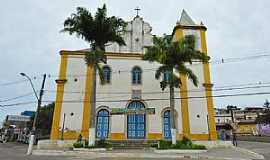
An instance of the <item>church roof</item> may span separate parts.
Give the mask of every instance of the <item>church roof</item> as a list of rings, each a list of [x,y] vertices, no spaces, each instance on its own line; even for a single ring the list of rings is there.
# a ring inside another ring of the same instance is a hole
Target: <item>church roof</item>
[[[180,20],[178,23],[181,25],[188,26],[192,26],[196,25],[194,21],[192,19],[183,8],[181,15]]]

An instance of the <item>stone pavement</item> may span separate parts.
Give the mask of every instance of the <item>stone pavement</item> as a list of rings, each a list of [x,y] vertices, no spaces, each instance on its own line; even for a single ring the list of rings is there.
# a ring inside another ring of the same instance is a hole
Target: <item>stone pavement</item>
[[[259,159],[263,159],[263,156],[260,155],[245,149],[237,148],[213,148],[215,149],[211,149],[207,152],[203,153],[190,153],[180,154],[164,153],[160,154],[156,153],[152,150],[125,150],[103,151],[94,152],[86,151],[56,151],[40,150],[36,150],[33,155],[49,155],[72,156],[79,159],[113,159],[117,158],[122,159],[173,159],[201,159],[224,160],[244,160]]]

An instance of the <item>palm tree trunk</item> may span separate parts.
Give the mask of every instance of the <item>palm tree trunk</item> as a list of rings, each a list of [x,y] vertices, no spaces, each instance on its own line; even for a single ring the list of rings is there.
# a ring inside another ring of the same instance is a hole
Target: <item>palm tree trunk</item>
[[[93,65],[93,70],[92,74],[93,80],[92,78],[93,83],[91,96],[90,99],[91,106],[90,115],[90,120],[89,137],[89,146],[94,146],[95,144],[96,132],[95,127],[96,129],[96,67],[97,66]]]
[[[171,109],[170,112],[171,116],[170,114],[171,120],[170,118],[171,122],[171,132],[172,140],[172,144],[176,144],[176,132],[175,117],[175,107],[174,92],[174,87],[171,83],[170,86],[170,105]]]

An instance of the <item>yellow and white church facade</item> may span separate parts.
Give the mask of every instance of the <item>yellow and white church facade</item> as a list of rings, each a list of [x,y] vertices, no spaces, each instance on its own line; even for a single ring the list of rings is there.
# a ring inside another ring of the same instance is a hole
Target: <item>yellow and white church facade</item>
[[[128,22],[127,29],[123,37],[127,46],[119,46],[114,43],[108,44],[106,48],[107,64],[103,64],[104,74],[106,83],[102,86],[97,75],[96,108],[96,139],[120,140],[137,139],[151,140],[170,139],[171,135],[170,126],[169,90],[162,91],[160,87],[160,80],[155,80],[155,72],[159,64],[141,60],[145,50],[145,46],[153,45],[151,31],[152,27],[139,16],[136,16],[132,21]],[[83,138],[88,139],[91,107],[90,98],[92,91],[92,76],[93,69],[86,65],[84,59],[85,54],[89,49],[73,51],[64,50],[60,51],[61,61],[60,65],[59,78],[56,80],[57,84],[57,91],[50,140],[56,140],[61,139],[63,130],[63,138],[66,140],[76,140],[81,134]],[[199,84],[196,88],[191,81],[185,76],[181,75],[182,87],[175,89],[175,116],[177,135],[177,140],[184,136],[197,140],[216,140],[217,138],[214,115],[212,93],[211,91],[212,85],[210,77],[209,64],[197,62],[189,66],[198,77]],[[180,20],[177,23],[172,32],[174,40],[178,40],[187,35],[193,34],[196,38],[196,49],[207,54],[206,35],[205,37],[206,27],[202,24],[197,24],[189,17],[187,13],[183,10]]]

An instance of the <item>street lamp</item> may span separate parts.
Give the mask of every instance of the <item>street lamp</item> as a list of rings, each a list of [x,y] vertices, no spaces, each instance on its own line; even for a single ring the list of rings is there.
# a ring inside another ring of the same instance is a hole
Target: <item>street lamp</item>
[[[24,73],[20,73],[20,75],[26,77],[29,81],[34,92],[36,99],[39,100],[37,93],[32,82],[31,78],[27,75]]]
[[[35,138],[36,130],[36,125],[39,112],[41,105],[43,93],[44,86],[45,84],[46,74],[43,75],[43,79],[41,88],[39,96],[39,98],[33,84],[30,77],[24,73],[20,73],[20,75],[26,77],[29,81],[34,92],[38,102],[37,107],[37,108],[34,119],[31,133],[29,144],[27,152],[28,155],[32,154],[33,146]]]

